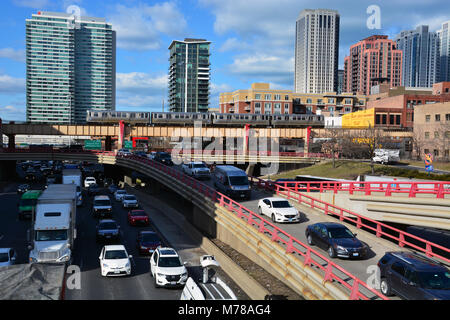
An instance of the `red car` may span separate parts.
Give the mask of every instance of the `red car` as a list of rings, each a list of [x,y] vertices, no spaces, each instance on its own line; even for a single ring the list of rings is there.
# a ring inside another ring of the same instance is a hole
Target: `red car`
[[[162,245],[162,242],[156,232],[150,231],[140,231],[138,234],[136,247],[139,251],[139,254],[144,255],[152,254],[156,249],[158,247]]]
[[[128,213],[128,221],[130,225],[134,226],[141,225],[148,226],[149,224],[149,218],[147,214],[146,214],[144,210],[133,210]]]

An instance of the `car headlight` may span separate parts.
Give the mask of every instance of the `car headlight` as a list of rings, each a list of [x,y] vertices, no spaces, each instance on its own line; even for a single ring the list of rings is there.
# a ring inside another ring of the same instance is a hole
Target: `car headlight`
[[[347,249],[343,247],[338,245],[336,248],[339,250],[343,251],[347,251]]]
[[[103,263],[103,267],[105,268],[109,268],[109,266],[105,263]]]
[[[37,263],[38,262],[36,258],[32,257],[30,257],[29,260],[30,263]]]
[[[186,272],[182,274],[181,277],[181,278],[185,279],[183,278],[187,278],[188,274],[187,272]]]
[[[159,277],[163,277],[166,275],[159,273],[155,274]]]
[[[125,268],[130,268],[130,262],[127,262],[125,266]]]

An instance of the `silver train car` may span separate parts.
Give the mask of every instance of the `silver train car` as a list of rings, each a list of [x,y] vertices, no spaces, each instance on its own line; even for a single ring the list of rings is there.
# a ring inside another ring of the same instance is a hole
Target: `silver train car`
[[[87,123],[109,123],[116,124],[121,120],[128,124],[141,125],[156,125],[160,126],[167,125],[193,126],[196,121],[201,121],[203,126],[212,126],[210,125],[237,127],[244,127],[247,123],[254,127],[304,127],[308,126],[319,127],[324,127],[324,115],[304,114],[245,114],[223,113],[186,113],[164,112],[135,112],[113,111],[103,111],[89,110],[87,113]]]
[[[152,112],[151,115],[150,122],[148,123],[155,125],[194,125],[195,121],[200,122],[204,125],[211,125],[211,114],[207,113],[189,113],[167,112]]]
[[[212,122],[214,125],[233,126],[239,126],[241,127],[247,124],[250,124],[254,126],[270,126],[270,116],[262,114],[239,114],[229,113],[225,114],[221,113],[213,113],[211,117],[212,117]]]
[[[290,127],[307,126],[324,127],[324,116],[320,115],[308,114],[287,114],[283,115],[279,114],[271,115],[271,125],[274,127]]]
[[[138,112],[116,111],[106,111],[88,110],[86,119],[88,123],[118,123],[118,121],[122,120],[129,124],[137,124],[148,125],[150,121],[150,112]]]

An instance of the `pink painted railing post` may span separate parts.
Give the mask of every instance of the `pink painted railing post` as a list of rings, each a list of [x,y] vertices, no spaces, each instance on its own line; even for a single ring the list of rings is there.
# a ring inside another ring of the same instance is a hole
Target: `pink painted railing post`
[[[366,183],[365,186],[365,195],[371,195],[371,188],[370,184]]]
[[[311,254],[311,250],[308,246],[305,259],[304,264],[304,266],[311,266],[312,261]]]
[[[361,229],[362,225],[362,222],[360,217],[358,215],[357,220],[357,228],[360,229]]]
[[[399,245],[400,247],[404,247],[405,245],[404,240],[405,242],[404,235],[405,234],[401,233],[399,235]]]
[[[441,181],[441,183],[439,183],[437,194],[437,198],[442,199],[444,198],[444,185]]]
[[[263,219],[260,223],[258,231],[261,233],[264,233],[264,223]]]
[[[354,189],[354,184],[355,183],[351,182],[349,188],[349,194],[352,195],[353,195]]]
[[[376,235],[377,237],[381,237],[381,231],[382,233],[381,226],[380,224],[377,224],[377,228]]]
[[[330,281],[331,282],[333,278],[333,267],[331,263],[332,262],[328,262],[328,263],[324,277],[323,283],[324,281],[324,283],[328,281]]]
[[[427,242],[426,245],[426,254],[428,257],[432,257],[433,255],[432,251],[432,247],[431,247],[430,243]]]
[[[276,229],[274,229],[272,233],[272,239],[271,237],[272,241],[276,242],[277,240],[278,242],[278,233]]]
[[[391,184],[389,183],[388,182],[386,189],[385,196],[391,196],[392,194],[391,188]]]
[[[359,300],[358,296],[359,290],[359,284],[357,279],[353,279],[353,284],[351,294],[349,299],[352,300]]]
[[[416,195],[416,191],[417,185],[416,183],[412,183],[410,190],[409,197],[415,197]]]
[[[292,253],[293,251],[294,253],[294,247],[292,237],[290,237],[290,239],[287,245],[286,252],[288,254]]]

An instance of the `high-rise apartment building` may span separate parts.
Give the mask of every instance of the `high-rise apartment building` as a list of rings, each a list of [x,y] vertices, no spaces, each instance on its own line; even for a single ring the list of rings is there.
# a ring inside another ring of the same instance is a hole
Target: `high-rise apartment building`
[[[187,38],[182,41],[173,41],[169,48],[170,52],[169,83],[169,103],[171,112],[207,112],[209,107],[210,62],[209,63],[210,49],[210,42],[202,39],[191,39]]]
[[[27,121],[34,123],[82,123],[86,121],[86,110],[94,109],[99,110],[115,110],[115,33],[112,29],[112,25],[101,18],[83,17],[76,18],[67,13],[45,12],[39,12],[26,21],[27,89]]]
[[[337,11],[324,9],[306,9],[301,12],[296,22],[295,61],[295,76],[294,91],[297,93],[313,93],[336,92],[338,84],[338,67],[340,16]]]
[[[440,39],[440,81],[450,81],[450,21],[442,23],[442,28],[438,32]]]
[[[407,31],[403,31],[396,37],[397,49],[403,51],[402,78],[402,85],[406,87],[432,87],[434,83],[439,82],[440,76],[439,72],[440,60],[440,41],[437,33],[433,32],[429,32],[428,26],[417,26],[416,30]]]
[[[397,50],[395,41],[388,39],[388,36],[380,35],[374,35],[360,41],[350,47],[350,55],[344,58],[344,91],[357,94],[368,95],[370,94],[371,87],[384,81],[389,83],[391,87],[402,86],[402,50]]]

